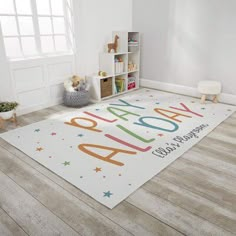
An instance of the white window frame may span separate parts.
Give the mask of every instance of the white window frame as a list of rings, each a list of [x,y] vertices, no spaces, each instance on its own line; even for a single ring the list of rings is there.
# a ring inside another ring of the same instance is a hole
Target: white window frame
[[[52,14],[52,7],[51,0],[49,0],[50,14],[38,14],[37,9],[37,5],[36,0],[30,0],[31,10],[32,14],[21,14],[17,12],[16,0],[12,0],[14,8],[15,13],[8,14],[4,14],[0,13],[0,16],[4,16],[15,17],[17,30],[17,35],[13,35],[9,36],[2,35],[3,39],[8,38],[18,38],[21,52],[21,57],[6,57],[11,61],[22,59],[53,56],[60,55],[73,54],[74,50],[74,41],[73,8],[73,0],[63,0],[63,15],[58,15]],[[20,35],[20,27],[18,17],[32,17],[34,32],[34,34],[30,35]],[[22,43],[22,37],[26,38],[29,37],[34,37],[36,46],[37,54],[30,56],[24,54]],[[49,17],[51,22],[52,34],[40,34],[39,23],[39,17]],[[50,53],[43,53],[41,45],[41,36],[49,36],[53,38],[53,45],[54,51]],[[65,34],[54,34],[53,18],[56,17],[64,18],[65,26]],[[55,40],[55,36],[65,36],[67,47],[67,51],[56,51]],[[69,16],[71,19],[72,25],[69,24]],[[69,6],[68,1],[72,2]],[[70,15],[68,15],[68,10],[69,12]]]

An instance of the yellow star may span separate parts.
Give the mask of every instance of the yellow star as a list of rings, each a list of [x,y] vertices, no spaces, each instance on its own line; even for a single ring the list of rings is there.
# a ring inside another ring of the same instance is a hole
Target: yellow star
[[[40,151],[39,152],[43,150],[43,149],[44,148],[40,147],[36,149],[36,151]]]
[[[96,167],[94,170],[94,171],[99,172],[103,171],[102,170],[101,168]]]

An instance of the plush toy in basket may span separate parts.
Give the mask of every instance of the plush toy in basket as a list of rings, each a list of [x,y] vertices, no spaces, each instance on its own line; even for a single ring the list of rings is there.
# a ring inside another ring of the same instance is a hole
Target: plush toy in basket
[[[75,107],[80,107],[88,104],[89,102],[89,86],[86,80],[85,79],[75,75],[73,77],[68,79],[64,81],[64,87],[65,87],[63,99],[66,106]]]

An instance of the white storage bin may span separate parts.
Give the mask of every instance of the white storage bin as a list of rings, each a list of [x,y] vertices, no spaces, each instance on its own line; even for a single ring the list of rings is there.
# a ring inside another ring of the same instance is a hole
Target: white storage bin
[[[124,72],[124,62],[116,62],[115,65],[115,74],[119,74]]]

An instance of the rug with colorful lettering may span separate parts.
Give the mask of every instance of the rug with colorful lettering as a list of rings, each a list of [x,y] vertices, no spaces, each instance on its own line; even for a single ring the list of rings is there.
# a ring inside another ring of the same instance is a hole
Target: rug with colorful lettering
[[[208,102],[202,106],[198,99],[147,89],[142,89],[125,96],[118,97],[90,106],[80,109],[68,114],[36,123],[5,133],[0,136],[8,142],[32,158],[106,206],[112,208],[122,201],[138,188],[162,170],[188,150],[234,112],[236,110],[234,106]]]

